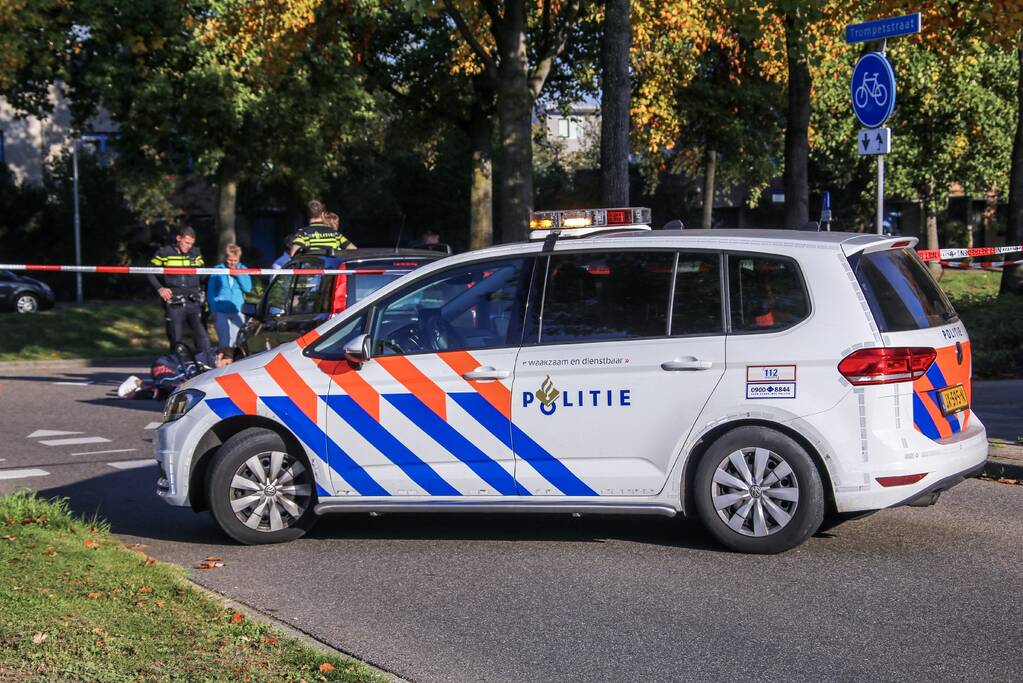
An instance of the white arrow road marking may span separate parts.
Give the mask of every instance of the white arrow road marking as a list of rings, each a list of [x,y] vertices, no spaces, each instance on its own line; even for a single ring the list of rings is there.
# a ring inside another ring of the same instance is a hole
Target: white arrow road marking
[[[25,438],[36,438],[58,436],[81,434],[81,432],[75,431],[44,430],[43,430],[41,429],[35,431]]]
[[[111,440],[103,437],[76,437],[74,438],[57,439],[43,440],[38,442],[48,446],[79,445],[94,443],[109,443]]]
[[[26,469],[22,469],[0,470],[0,479],[14,479],[41,476],[46,476],[50,474],[48,471],[35,468],[30,468]]]
[[[94,383],[92,381],[59,381],[51,383],[55,385],[78,386],[88,386]]]
[[[144,430],[154,430],[161,426],[162,422],[149,422],[144,428]]]
[[[112,462],[108,462],[107,465],[114,468],[123,470],[128,469],[132,469],[152,466],[156,465],[156,461],[153,459],[142,459],[140,460],[129,460]]]
[[[72,456],[79,455],[88,455],[105,454],[118,453],[133,452],[138,449],[132,448],[127,449],[117,449],[96,451],[84,452],[79,452],[71,453]]]

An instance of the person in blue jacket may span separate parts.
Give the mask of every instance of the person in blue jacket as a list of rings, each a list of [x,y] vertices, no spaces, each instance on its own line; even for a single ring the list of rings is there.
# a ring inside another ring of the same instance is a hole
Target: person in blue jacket
[[[244,300],[244,295],[252,290],[252,281],[249,275],[225,275],[211,275],[207,284],[207,289],[210,317],[214,323],[220,347],[232,347],[236,344],[238,334],[244,322],[244,317],[241,311]],[[215,268],[245,268],[240,261],[242,251],[238,244],[228,244],[225,250],[225,262],[218,264]]]

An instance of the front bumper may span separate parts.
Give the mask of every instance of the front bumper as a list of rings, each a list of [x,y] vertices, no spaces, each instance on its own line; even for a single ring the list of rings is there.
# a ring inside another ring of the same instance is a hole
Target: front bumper
[[[177,420],[162,424],[156,431],[154,442],[154,457],[158,463],[159,477],[157,484],[157,494],[169,504],[176,506],[189,506],[189,483],[192,459],[202,437],[214,423],[211,412],[201,405],[196,407]]]

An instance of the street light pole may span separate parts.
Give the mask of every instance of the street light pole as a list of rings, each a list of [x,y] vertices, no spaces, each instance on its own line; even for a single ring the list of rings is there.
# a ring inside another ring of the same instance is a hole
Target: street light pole
[[[72,139],[73,208],[73,221],[75,256],[75,262],[76,266],[81,266],[80,211],[79,204],[79,191],[78,158],[77,152],[78,148],[78,139]],[[76,303],[81,304],[84,302],[82,283],[82,275],[79,271],[76,275]]]

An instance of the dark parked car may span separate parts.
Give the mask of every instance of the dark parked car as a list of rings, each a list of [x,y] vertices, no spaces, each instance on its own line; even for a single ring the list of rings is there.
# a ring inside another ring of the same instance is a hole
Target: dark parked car
[[[0,270],[0,310],[11,310],[21,313],[31,313],[44,309],[53,307],[55,300],[54,291],[44,282],[6,270]]]
[[[292,275],[274,276],[259,304],[246,303],[242,310],[250,318],[239,334],[238,346],[244,354],[257,353],[295,339],[374,291],[405,274],[397,272],[376,274]],[[445,251],[418,249],[369,249],[346,250],[340,257],[300,253],[284,267],[290,269],[358,269],[413,270],[448,255]]]

